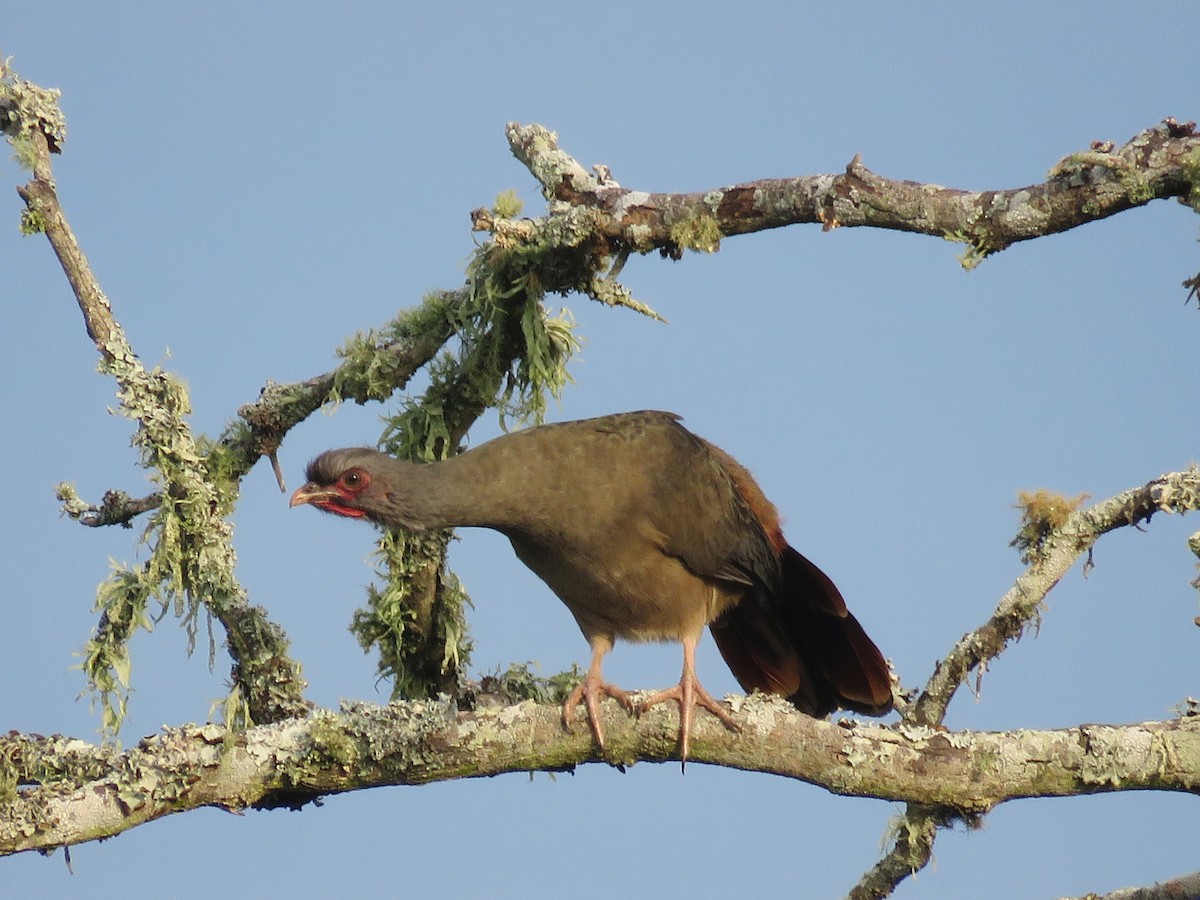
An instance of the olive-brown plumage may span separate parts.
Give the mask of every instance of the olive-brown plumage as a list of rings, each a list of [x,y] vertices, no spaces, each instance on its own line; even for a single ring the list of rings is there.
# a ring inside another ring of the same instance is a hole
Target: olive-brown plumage
[[[643,706],[674,698],[681,705],[680,754],[686,760],[692,710],[702,705],[732,729],[737,727],[727,710],[705,691],[694,674],[694,650],[706,624],[740,685],[785,696],[802,712],[821,717],[838,707],[879,715],[891,709],[891,681],[883,657],[850,613],[831,580],[785,542],[777,512],[745,469],[720,449],[685,429],[671,413],[647,411],[542,426],[508,434],[447,460],[429,464],[405,463],[363,447],[326,451],[309,464],[306,483],[292,495],[291,506],[307,503],[337,514],[415,530],[470,526],[493,528],[508,537],[518,557],[551,587],[573,614],[592,650],[589,672],[564,706],[564,724],[582,700],[596,741],[603,745],[598,702],[610,695],[632,710],[631,697],[601,678],[602,660],[616,640],[680,640],[685,653],[680,684],[649,698]]]

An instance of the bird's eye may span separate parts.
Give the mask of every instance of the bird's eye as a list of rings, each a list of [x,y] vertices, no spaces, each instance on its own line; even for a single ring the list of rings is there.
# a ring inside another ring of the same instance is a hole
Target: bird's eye
[[[342,485],[346,488],[353,491],[360,491],[366,487],[370,480],[369,475],[360,469],[356,468],[343,474],[340,480]]]

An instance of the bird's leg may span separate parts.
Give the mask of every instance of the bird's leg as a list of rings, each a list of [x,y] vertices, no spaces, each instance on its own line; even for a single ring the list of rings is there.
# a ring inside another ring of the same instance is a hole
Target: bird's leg
[[[634,704],[629,694],[614,685],[604,682],[601,673],[603,657],[612,649],[613,644],[610,638],[603,636],[597,636],[591,639],[592,656],[589,669],[584,679],[572,692],[564,704],[562,714],[564,728],[569,732],[571,728],[570,722],[574,712],[582,698],[584,702],[591,730],[599,749],[604,750],[603,732],[600,722],[599,699],[605,695],[619,701],[629,712],[634,712]]]
[[[689,739],[694,707],[699,705],[717,717],[731,731],[740,731],[740,727],[725,708],[705,690],[696,677],[694,664],[695,650],[700,635],[683,638],[684,662],[682,675],[679,683],[673,687],[659,692],[643,701],[639,711],[643,711],[660,702],[675,699],[680,705],[680,737],[681,761],[686,764],[689,748]]]

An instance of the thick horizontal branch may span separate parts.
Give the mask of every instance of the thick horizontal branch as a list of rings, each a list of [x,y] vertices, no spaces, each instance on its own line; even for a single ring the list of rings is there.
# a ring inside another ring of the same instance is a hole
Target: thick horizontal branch
[[[1098,141],[1089,151],[1068,156],[1054,166],[1045,182],[1012,189],[970,191],[886,178],[867,169],[857,155],[842,173],[767,179],[693,193],[654,193],[624,188],[610,178],[606,167],[598,167],[594,175],[558,147],[556,135],[539,125],[508,125],[508,138],[513,152],[540,182],[548,200],[593,210],[595,232],[639,252],[657,249],[675,256],[683,249],[715,250],[721,237],[804,223],[819,223],[825,228],[868,226],[937,236],[967,243],[969,262],[1022,241],[1060,232],[1160,199],[1173,197],[1200,205],[1200,136],[1194,134],[1194,124],[1168,121],[1142,132],[1119,148]]]
[[[321,795],[387,785],[405,785],[516,772],[569,770],[582,763],[602,761],[582,720],[572,733],[563,732],[558,705],[529,703],[459,713],[449,701],[397,702],[383,707],[354,703],[337,713],[320,711],[310,717],[230,733],[215,724],[171,729],[109,759],[106,751],[64,738],[0,737],[0,754],[24,788],[0,804],[0,855],[66,845],[111,836],[150,820],[200,806],[229,808],[297,806]],[[840,794],[912,802],[974,815],[1014,798],[1147,789],[1200,793],[1200,717],[1117,726],[1089,725],[1052,731],[954,732],[816,720],[798,713],[782,700],[757,696],[732,701],[741,732],[733,735],[710,715],[694,723],[690,761],[771,773],[808,782]],[[608,701],[603,710],[608,762],[618,765],[676,760],[677,715],[661,706],[635,719]],[[95,766],[104,755],[107,770],[98,777]]]

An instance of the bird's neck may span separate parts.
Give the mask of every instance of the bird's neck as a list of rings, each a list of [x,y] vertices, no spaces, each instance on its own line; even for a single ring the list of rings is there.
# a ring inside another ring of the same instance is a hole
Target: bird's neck
[[[518,485],[510,474],[504,478],[494,455],[477,449],[443,461],[420,464],[392,460],[389,491],[392,499],[387,508],[388,524],[419,530],[477,526],[505,530],[513,525],[513,518],[522,507],[513,495],[523,493],[527,485],[523,479]]]

